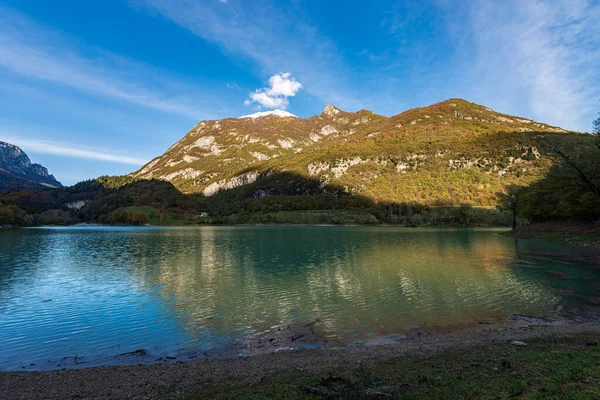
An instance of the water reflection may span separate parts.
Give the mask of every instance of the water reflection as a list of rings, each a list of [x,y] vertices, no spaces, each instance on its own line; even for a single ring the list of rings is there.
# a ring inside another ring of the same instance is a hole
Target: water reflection
[[[205,227],[201,228],[105,228],[20,230],[0,232],[0,367],[11,368],[21,364],[70,356],[109,356],[143,348],[155,354],[194,350],[210,350],[284,322],[322,320],[319,328],[324,336],[347,342],[404,331],[415,325],[442,326],[500,319],[513,312],[541,316],[593,292],[592,282],[600,279],[598,270],[585,268],[586,260],[574,259],[568,250],[540,248],[528,243],[519,243],[494,231],[340,227]],[[569,275],[572,279],[548,274],[548,270]],[[555,288],[567,285],[563,293]]]

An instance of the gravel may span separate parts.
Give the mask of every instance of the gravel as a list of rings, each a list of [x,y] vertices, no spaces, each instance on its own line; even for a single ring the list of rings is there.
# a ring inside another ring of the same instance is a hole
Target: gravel
[[[0,398],[5,400],[18,399],[164,399],[179,398],[185,394],[201,393],[205,388],[226,385],[230,382],[252,385],[260,382],[261,378],[281,371],[300,370],[304,373],[317,373],[346,366],[351,367],[359,363],[368,364],[383,363],[390,358],[406,356],[415,357],[427,356],[444,350],[457,349],[497,342],[523,341],[534,337],[551,336],[568,336],[578,333],[589,333],[600,334],[600,322],[542,325],[502,324],[491,327],[478,325],[471,330],[450,331],[423,337],[417,341],[368,347],[354,347],[350,348],[282,351],[239,358],[219,359],[162,365],[112,366],[73,370],[20,372],[0,372]]]

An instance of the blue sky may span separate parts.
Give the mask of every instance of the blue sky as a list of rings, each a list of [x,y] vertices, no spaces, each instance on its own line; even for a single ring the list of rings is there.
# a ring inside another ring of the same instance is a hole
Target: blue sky
[[[277,106],[304,118],[320,113],[328,102],[351,112],[365,108],[384,115],[393,115],[410,108],[427,105],[453,97],[461,97],[497,110],[580,131],[589,131],[600,107],[600,2],[589,0],[426,0],[384,1],[169,0],[0,0],[0,139],[18,145],[66,185],[101,175],[127,174],[163,152],[200,120],[238,116]]]

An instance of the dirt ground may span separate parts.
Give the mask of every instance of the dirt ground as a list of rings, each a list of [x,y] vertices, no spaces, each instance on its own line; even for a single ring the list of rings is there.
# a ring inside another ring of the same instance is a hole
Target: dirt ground
[[[530,338],[545,337],[563,337],[581,333],[589,333],[600,336],[600,322],[596,319],[584,323],[547,321],[534,319],[524,316],[513,316],[506,324],[494,325],[482,324],[470,330],[460,330],[420,336],[418,340],[400,343],[366,347],[354,347],[331,349],[289,350],[263,353],[251,356],[157,365],[113,366],[71,370],[20,372],[0,372],[0,398],[7,400],[12,399],[170,399],[201,393],[209,387],[225,387],[233,382],[237,385],[256,385],[267,377],[279,372],[294,370],[309,374],[326,373],[333,368],[353,367],[357,365],[378,365],[399,357],[423,357],[449,350],[457,350],[494,343],[507,343],[515,340],[524,341]],[[290,336],[302,334],[290,329]]]
[[[600,248],[600,224],[595,222],[587,223],[567,223],[553,222],[551,223],[538,223],[521,226],[512,232],[514,236],[521,239],[528,239],[535,238],[553,241],[557,241],[573,245],[585,247]]]

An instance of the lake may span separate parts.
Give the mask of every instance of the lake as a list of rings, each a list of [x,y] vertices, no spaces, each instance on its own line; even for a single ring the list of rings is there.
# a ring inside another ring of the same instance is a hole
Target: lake
[[[520,241],[493,229],[418,229],[387,227],[282,226],[278,227],[204,227],[182,228],[132,227],[79,227],[0,230],[0,369],[37,369],[110,364],[119,356],[144,349],[145,360],[175,360],[244,353],[240,343],[289,323],[307,324],[318,319],[315,329],[323,340],[340,345],[362,345],[388,340],[402,340],[407,332],[424,327],[465,326],[483,321],[500,322],[513,313],[537,316],[549,315],[571,305],[586,304],[588,296],[598,296],[600,270],[593,268],[579,249],[535,241]]]

